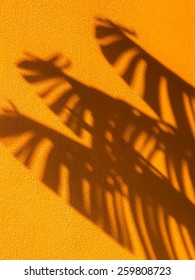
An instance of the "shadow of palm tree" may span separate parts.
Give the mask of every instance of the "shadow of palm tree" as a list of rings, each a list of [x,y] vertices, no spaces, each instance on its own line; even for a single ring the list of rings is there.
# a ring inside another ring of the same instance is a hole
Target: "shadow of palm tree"
[[[189,126],[187,119],[185,107],[184,108],[183,94],[188,96],[191,107],[193,107],[193,101],[195,97],[195,88],[181,78],[148,53],[132,39],[135,37],[135,32],[130,31],[126,28],[122,27],[107,19],[101,18],[96,18],[96,37],[99,41],[102,52],[110,64],[117,66],[117,61],[124,59],[125,55],[129,58],[128,62],[120,72],[121,77],[125,80],[127,84],[131,86],[136,76],[136,70],[141,62],[144,61],[146,66],[145,73],[145,85],[143,95],[146,102],[156,111],[159,116],[161,115],[160,92],[159,84],[162,76],[166,79],[167,83],[169,98],[173,113],[178,127],[186,128],[188,132]],[[131,56],[131,51],[134,56]]]
[[[135,251],[135,245],[133,242],[134,229],[130,227],[134,224],[137,233],[145,251],[147,258],[167,259],[172,258],[177,258],[177,254],[172,242],[170,220],[172,216],[175,219],[179,226],[183,225],[187,230],[194,243],[194,226],[191,218],[194,211],[194,206],[189,200],[173,187],[167,179],[151,165],[115,132],[112,141],[99,143],[99,148],[93,149],[87,148],[79,143],[68,138],[56,131],[23,115],[12,105],[12,110],[4,110],[4,114],[0,117],[0,136],[2,140],[8,137],[15,137],[14,144],[18,136],[18,142],[20,142],[20,136],[30,132],[32,136],[26,143],[21,145],[14,154],[18,157],[23,152],[26,156],[26,160],[22,161],[28,166],[32,164],[35,158],[39,156],[37,153],[37,145],[41,151],[41,142],[45,145],[44,139],[52,143],[46,153],[45,160],[42,164],[43,172],[42,181],[57,193],[59,193],[59,186],[61,179],[62,166],[66,168],[68,173],[68,179],[62,183],[69,193],[69,203],[75,208],[116,240],[121,244],[133,252]],[[180,234],[189,257],[192,258],[181,229]],[[167,250],[167,240],[169,241],[171,249]],[[132,221],[130,226],[129,224],[130,215]],[[122,103],[118,106],[128,106]]]
[[[74,133],[80,137],[86,132],[92,136],[92,148],[96,150],[102,150],[102,143],[108,142],[108,138],[118,137],[118,135],[129,143],[131,147],[136,147],[142,138],[141,144],[139,144],[139,153],[144,154],[148,162],[152,162],[153,158],[160,152],[164,155],[168,175],[171,181],[185,194],[186,190],[183,168],[184,164],[192,183],[195,181],[193,170],[194,162],[194,139],[179,128],[175,128],[162,120],[158,122],[145,115],[138,110],[130,106],[121,100],[117,100],[94,88],[86,85],[64,72],[67,65],[70,66],[70,61],[66,62],[63,67],[59,66],[61,57],[54,55],[45,61],[28,53],[27,57],[18,63],[18,67],[22,69],[24,78],[31,83],[39,83],[48,85],[48,80],[52,81],[49,87],[39,94],[54,113],[58,115],[63,123],[71,129]]]
[[[118,25],[107,19],[101,18],[96,18],[96,27],[95,29],[97,41],[98,40],[103,54],[110,64],[114,66],[120,75],[128,85],[133,87],[133,84],[137,77],[138,71],[143,72],[144,80],[144,88],[141,94],[143,98],[159,116],[163,121],[164,117],[161,111],[171,111],[175,122],[174,137],[174,141],[169,140],[163,141],[165,154],[166,165],[170,180],[177,181],[178,188],[185,193],[185,178],[182,178],[183,170],[183,166],[186,165],[188,172],[190,178],[193,186],[195,185],[195,180],[193,172],[194,160],[194,132],[195,113],[193,104],[195,103],[195,88],[181,78],[153,57],[134,41],[135,33],[125,28]],[[162,99],[165,93],[161,91],[162,79],[166,82],[166,89],[168,96],[166,103],[166,109],[162,104]],[[143,71],[140,66],[143,61],[145,66]]]
[[[45,154],[42,164],[42,173],[37,175],[43,182],[59,194],[61,188],[65,188],[69,195],[69,203],[76,209],[105,231],[122,245],[134,252],[135,248],[133,241],[134,230],[130,228],[129,221],[131,219],[148,258],[166,259],[177,258],[177,253],[171,241],[171,233],[170,220],[172,216],[178,223],[179,231],[188,255],[192,259],[190,251],[184,237],[182,225],[186,228],[193,242],[194,230],[191,219],[193,211],[193,205],[186,197],[176,190],[166,178],[156,169],[150,163],[148,159],[152,158],[156,152],[165,149],[171,159],[178,147],[176,139],[181,137],[176,129],[162,121],[156,121],[121,100],[113,98],[95,88],[86,85],[69,75],[63,70],[70,66],[69,60],[61,67],[59,56],[55,55],[46,60],[41,59],[28,53],[27,57],[18,63],[18,67],[22,69],[24,78],[29,82],[47,85],[50,83],[49,87],[39,94],[46,103],[60,118],[63,123],[82,139],[82,134],[86,131],[90,134],[92,139],[90,149],[35,121],[24,116],[13,107],[12,111],[7,110],[0,120],[1,131],[0,136],[5,143],[7,139],[14,140],[14,146],[18,140],[19,144],[13,152],[25,164],[32,169],[36,159],[40,157],[38,153],[44,149]],[[148,147],[152,140],[153,144],[148,151],[147,159],[140,155],[144,149]],[[144,139],[138,154],[134,147],[140,138]],[[68,179],[63,181],[62,169],[65,168],[68,174]],[[178,158],[185,155],[186,149],[179,149]],[[171,250],[168,250],[165,240],[169,240]],[[43,147],[49,142],[47,150]],[[164,221],[162,226],[160,220]]]

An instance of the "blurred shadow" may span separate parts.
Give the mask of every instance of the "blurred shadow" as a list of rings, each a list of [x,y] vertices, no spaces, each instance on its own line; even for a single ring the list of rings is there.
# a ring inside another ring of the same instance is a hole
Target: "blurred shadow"
[[[193,169],[194,163],[194,138],[179,128],[175,128],[162,120],[158,122],[141,113],[139,110],[131,108],[128,104],[120,100],[113,99],[104,93],[92,87],[86,85],[64,72],[64,69],[71,64],[69,60],[62,64],[62,56],[55,55],[45,60],[39,58],[28,53],[26,57],[18,63],[18,67],[23,70],[23,76],[28,82],[37,84],[38,82],[44,84],[44,90],[39,94],[54,113],[58,115],[63,123],[67,126],[77,135],[82,138],[86,137],[86,132],[91,136],[92,146],[93,150],[103,149],[106,138],[113,138],[113,133],[117,134],[116,137],[120,137],[130,144],[134,149],[139,143],[139,152],[151,163],[153,159],[159,152],[163,153],[167,171],[169,178],[173,184],[185,194],[186,192],[186,185],[184,175],[185,171],[191,181],[192,189],[195,181]],[[51,83],[48,87],[48,79]],[[191,184],[188,180],[187,185]],[[184,164],[186,168],[184,173]],[[109,128],[113,126],[113,129]]]
[[[194,229],[191,218],[194,211],[193,204],[183,195],[172,186],[170,182],[143,157],[135,150],[134,145],[144,137],[139,153],[147,147],[148,151],[148,158],[152,158],[154,154],[166,148],[168,154],[171,159],[178,147],[176,139],[181,136],[177,134],[177,130],[169,125],[150,118],[121,100],[112,98],[96,88],[90,87],[81,82],[64,72],[65,68],[71,65],[69,61],[60,67],[60,59],[57,55],[44,60],[27,53],[27,57],[17,64],[22,69],[24,78],[31,83],[44,84],[44,90],[39,94],[50,108],[60,117],[64,124],[81,138],[85,131],[91,135],[91,147],[88,148],[31,119],[19,113],[14,106],[12,110],[4,110],[5,115],[0,118],[1,139],[5,142],[18,136],[19,145],[13,153],[24,162],[30,169],[39,156],[39,152],[44,148],[46,139],[50,143],[40,167],[42,176],[37,175],[45,184],[59,194],[63,187],[69,196],[69,203],[125,247],[135,253],[135,245],[132,238],[136,231],[148,258],[166,259],[173,258],[177,259],[177,254],[172,242],[170,220],[172,216],[178,223],[179,231],[189,258],[192,258],[182,230],[182,225],[186,228],[190,237],[194,243]],[[178,157],[185,157],[186,149],[177,151]],[[65,168],[69,179],[63,179],[63,168]],[[21,141],[20,137],[26,135],[27,139]],[[162,226],[160,214],[165,218]],[[167,250],[167,239],[171,249]],[[148,150],[149,142],[153,143]],[[50,85],[46,88],[49,80]]]
[[[37,145],[41,151],[40,143],[45,139],[52,143],[46,153],[45,159],[42,163],[43,175],[40,179],[58,194],[61,178],[62,167],[66,167],[68,174],[68,179],[62,182],[63,186],[69,194],[69,203],[76,209],[92,221],[125,247],[134,252],[136,244],[133,243],[133,235],[137,234],[142,244],[147,257],[161,259],[178,258],[172,243],[172,235],[170,221],[171,216],[179,225],[183,225],[187,230],[194,243],[194,225],[191,218],[194,213],[194,205],[184,196],[171,185],[167,179],[152,166],[127,143],[118,134],[119,122],[121,122],[117,116],[121,110],[126,110],[133,111],[135,109],[120,101],[109,98],[110,109],[109,114],[103,113],[100,118],[101,122],[94,125],[95,139],[92,149],[87,148],[54,130],[48,127],[31,119],[17,111],[12,103],[12,110],[5,110],[0,119],[0,136],[2,140],[8,137],[17,137],[20,143],[20,136],[30,132],[32,137],[16,151],[15,155],[18,156],[22,153],[26,154],[26,159],[22,161],[28,166],[32,164],[34,157],[39,157],[37,150]],[[103,138],[104,131],[110,131],[113,136],[112,142]],[[189,258],[192,258],[184,237],[181,230],[180,234],[183,239]],[[164,218],[162,226],[159,214],[162,212]],[[167,239],[169,240],[171,248],[171,253],[167,248]],[[98,111],[105,104],[98,104]],[[151,126],[156,125],[151,119]],[[166,229],[166,234],[163,232],[162,227]],[[113,127],[111,120],[115,122],[115,126]],[[133,222],[130,223],[130,215]],[[148,124],[149,119],[145,120]],[[134,225],[135,229],[130,227]],[[100,95],[104,93],[99,92]]]
[[[189,124],[184,103],[184,94],[188,97],[191,108],[192,109],[192,102],[195,97],[195,88],[181,78],[148,53],[133,40],[135,33],[130,31],[126,28],[120,26],[107,19],[101,18],[96,18],[96,37],[99,41],[102,52],[110,64],[115,65],[126,57],[129,59],[128,62],[121,71],[120,74],[127,84],[132,85],[134,79],[136,79],[136,70],[141,62],[145,61],[145,68],[144,75],[145,85],[143,95],[144,99],[156,112],[161,117],[160,90],[160,80],[163,76],[166,80],[169,100],[176,123],[179,129],[181,127],[184,132],[190,133]]]
[[[194,134],[195,112],[193,104],[195,104],[195,88],[181,78],[148,53],[134,41],[135,32],[130,31],[126,28],[120,26],[105,18],[96,18],[96,22],[95,35],[98,40],[103,54],[110,64],[111,64],[116,68],[118,72],[128,85],[133,87],[139,71],[144,77],[144,89],[140,94],[143,98],[159,116],[163,121],[165,112],[171,111],[176,128],[174,132],[175,134],[174,141],[167,140],[162,143],[166,143],[164,148],[167,172],[171,181],[177,181],[178,188],[185,193],[185,180],[183,177],[183,166],[186,164],[189,176],[194,187],[195,185],[195,179],[193,169],[195,165],[194,158],[195,149],[194,142]],[[166,88],[167,96],[166,105],[161,102],[164,97],[166,92],[162,92],[161,88],[163,81]],[[144,67],[140,65],[144,62]]]

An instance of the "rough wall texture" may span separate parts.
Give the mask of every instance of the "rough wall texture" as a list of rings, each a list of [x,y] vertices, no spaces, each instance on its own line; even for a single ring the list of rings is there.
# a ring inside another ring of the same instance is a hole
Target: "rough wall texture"
[[[194,192],[193,171],[194,149],[194,115],[195,55],[195,4],[193,0],[167,1],[85,0],[81,1],[43,0],[38,1],[20,0],[4,1],[0,4],[0,46],[1,54],[0,65],[1,77],[0,156],[0,221],[0,259],[187,259],[194,258]]]

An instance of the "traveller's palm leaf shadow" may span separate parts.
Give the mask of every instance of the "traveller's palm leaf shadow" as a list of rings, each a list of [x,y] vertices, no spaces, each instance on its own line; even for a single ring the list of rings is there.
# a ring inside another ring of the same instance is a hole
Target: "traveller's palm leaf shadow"
[[[148,258],[177,258],[176,248],[172,244],[171,220],[174,219],[178,224],[178,229],[189,258],[193,258],[191,254],[185,239],[186,235],[186,230],[194,243],[194,228],[191,220],[191,216],[194,212],[193,204],[179,192],[173,188],[166,178],[162,175],[124,141],[118,137],[108,144],[114,157],[105,151],[89,149],[57,132],[23,115],[14,108],[4,112],[0,119],[0,135],[1,139],[16,136],[20,142],[20,136],[30,132],[34,135],[34,141],[31,139],[23,145],[23,151],[30,150],[32,160],[37,152],[34,144],[45,140],[52,143],[46,152],[45,160],[42,164],[43,170],[42,181],[59,194],[59,183],[61,179],[61,168],[63,167],[67,170],[68,178],[63,182],[63,187],[68,189],[69,197],[69,203],[124,246],[134,252],[136,247],[133,241],[133,236],[137,234]],[[41,149],[40,142],[39,144],[39,150]]]
[[[167,170],[170,179],[176,183],[178,188],[185,193],[185,178],[183,178],[184,171],[183,170],[185,165],[188,177],[189,175],[193,186],[194,180],[193,168],[194,164],[194,153],[195,149],[194,144],[194,134],[193,134],[195,118],[195,88],[183,80],[163,65],[149,54],[133,40],[135,34],[134,34],[126,28],[120,26],[107,19],[101,18],[96,18],[96,37],[99,41],[102,52],[110,64],[112,64],[116,68],[118,72],[128,85],[134,88],[134,82],[136,79],[138,72],[143,72],[144,78],[144,89],[140,94],[144,99],[156,112],[162,120],[166,118],[168,111],[171,111],[176,126],[174,141],[167,140],[164,146]],[[162,91],[163,79],[166,85],[166,90]],[[163,99],[165,100],[166,97],[166,105],[163,105]],[[143,71],[143,68],[142,62],[145,66]],[[153,153],[154,154],[156,150],[154,148]],[[191,183],[187,182],[188,186]]]

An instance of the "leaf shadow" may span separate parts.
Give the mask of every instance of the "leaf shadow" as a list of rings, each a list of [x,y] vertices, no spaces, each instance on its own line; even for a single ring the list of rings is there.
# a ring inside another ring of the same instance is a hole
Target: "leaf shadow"
[[[194,228],[192,224],[191,216],[194,210],[193,205],[189,200],[172,186],[170,182],[133,147],[144,132],[147,137],[142,145],[144,149],[153,138],[156,142],[150,150],[150,156],[164,145],[174,144],[176,131],[173,127],[150,118],[121,100],[112,98],[105,93],[95,88],[88,86],[69,75],[60,67],[52,57],[45,61],[29,54],[27,59],[20,61],[18,66],[25,71],[24,78],[32,83],[45,83],[52,78],[52,84],[40,94],[48,106],[60,117],[64,124],[82,139],[82,132],[87,131],[92,137],[91,146],[87,148],[83,145],[36,121],[29,118],[16,110],[12,104],[12,110],[6,110],[0,119],[0,136],[1,140],[8,138],[14,139],[18,137],[18,141],[23,144],[14,153],[18,158],[23,152],[27,157],[21,161],[32,169],[33,163],[38,155],[37,150],[41,151],[45,145],[45,140],[49,141],[50,145],[42,163],[42,177],[38,177],[54,191],[59,194],[63,187],[68,194],[68,202],[76,209],[126,248],[132,252],[136,250],[133,240],[134,231],[130,226],[129,222],[131,218],[147,258],[167,259],[172,258],[177,258],[177,253],[171,241],[171,235],[170,218],[173,217],[179,225],[183,225],[187,230],[189,235],[194,243]],[[187,254],[192,258],[181,229],[178,229],[186,247]],[[162,230],[159,215],[160,211],[164,218],[165,234]],[[31,132],[31,137],[25,142],[21,142],[20,137]],[[168,251],[164,234],[169,240],[171,249]],[[86,111],[91,114],[91,123],[86,118]],[[66,170],[67,178],[63,180],[62,169]],[[60,93],[56,94],[56,88],[63,85]],[[55,98],[49,100],[49,105],[47,97],[53,94]],[[162,129],[166,125],[166,130]],[[26,70],[28,74],[26,79]]]
[[[52,77],[52,84],[48,89],[43,91],[41,95],[46,103],[54,112],[59,115],[64,124],[80,137],[82,137],[82,132],[87,131],[92,137],[92,151],[104,161],[105,156],[109,155],[115,161],[116,157],[114,154],[109,142],[125,140],[129,144],[131,148],[136,145],[143,133],[146,135],[140,151],[141,154],[145,149],[148,149],[147,158],[148,163],[157,152],[163,150],[166,156],[167,167],[172,167],[176,175],[181,191],[183,186],[183,181],[181,175],[181,166],[183,161],[187,162],[190,171],[192,175],[193,157],[191,146],[185,136],[177,129],[162,121],[158,122],[148,117],[136,109],[131,107],[121,100],[117,100],[110,97],[97,89],[86,85],[64,72],[66,65],[71,65],[70,61],[63,63],[64,67],[59,66],[61,57],[56,55],[52,56],[48,60],[43,60],[35,56],[28,54],[27,58],[18,63],[18,67],[25,71],[23,75],[25,79],[28,70],[28,77],[35,75],[37,78],[30,82],[35,83],[39,82],[44,83]],[[91,113],[91,122],[86,121],[86,112]],[[47,103],[47,97],[52,95],[55,96]],[[116,147],[119,151],[122,147],[121,143]],[[56,91],[60,86],[60,90],[56,95]],[[153,145],[149,144],[153,141]],[[150,145],[150,149],[146,148]]]
[[[172,182],[177,181],[178,188],[185,194],[187,188],[182,174],[184,174],[184,165],[187,166],[188,174],[193,186],[195,186],[195,179],[193,170],[194,166],[195,148],[194,144],[195,102],[195,88],[185,81],[172,71],[165,66],[135,42],[135,33],[105,18],[96,18],[95,29],[95,36],[99,43],[102,53],[109,63],[114,66],[118,73],[128,85],[134,89],[134,82],[137,78],[138,73],[143,76],[144,85],[143,92],[139,93],[144,99],[158,115],[160,119],[168,125],[167,117],[164,119],[169,110],[175,123],[174,128],[174,141],[167,140],[163,141],[164,145],[164,153],[167,171]],[[167,93],[166,107],[162,100]],[[166,90],[162,91],[163,80]],[[144,67],[140,65],[144,62]]]
[[[169,217],[173,216],[176,221],[186,226],[193,239],[194,229],[190,216],[194,210],[193,204],[180,193],[173,188],[166,178],[153,167],[140,155],[121,139],[117,139],[108,144],[115,158],[114,160],[108,153],[103,151],[90,149],[33,120],[25,116],[18,112],[14,114],[7,113],[0,118],[1,138],[8,136],[20,135],[31,130],[35,138],[23,145],[20,152],[25,152],[29,149],[27,155],[28,161],[24,162],[27,166],[30,162],[29,154],[32,160],[37,142],[47,139],[52,143],[42,167],[44,170],[41,180],[58,194],[62,165],[68,170],[68,181],[63,182],[63,187],[68,189],[69,195],[69,203],[76,209],[124,246],[133,252],[135,249],[132,242],[132,233],[128,225],[128,213],[132,215],[135,226],[145,251],[148,258],[152,258],[152,255],[159,259],[166,259],[171,257],[168,254],[158,215],[159,209],[163,211],[168,238],[171,239],[170,232]],[[175,248],[172,246],[172,253],[176,259]],[[143,215],[144,225],[140,219],[140,215]],[[147,248],[151,245],[153,253]],[[88,202],[85,195],[88,190]],[[143,231],[147,232],[147,238]]]

